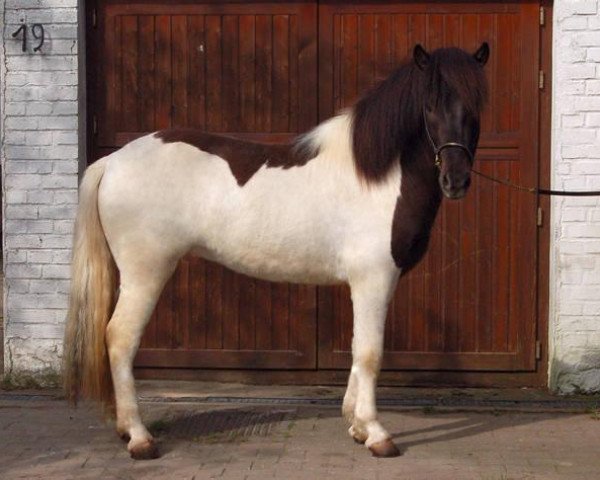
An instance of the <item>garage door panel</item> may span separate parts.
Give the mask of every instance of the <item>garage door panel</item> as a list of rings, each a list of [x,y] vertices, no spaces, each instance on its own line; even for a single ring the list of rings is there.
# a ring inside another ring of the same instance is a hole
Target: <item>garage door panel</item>
[[[101,34],[105,52],[101,59],[107,82],[99,84],[101,111],[98,124],[98,147],[121,146],[139,136],[159,129],[180,126],[193,127],[215,132],[292,134],[312,127],[316,119],[315,6],[299,4],[258,4],[254,9],[246,5],[174,5],[166,12],[163,5],[128,5],[119,4],[105,6]]]
[[[391,305],[386,327],[384,368],[528,370],[535,368],[534,347],[536,268],[536,198],[528,193],[515,191],[476,176],[467,198],[460,202],[445,201],[434,226],[429,251],[420,264],[400,281]],[[482,120],[482,133],[476,166],[482,173],[528,185],[537,184],[537,151],[531,139],[537,137],[537,80],[538,10],[535,4],[443,3],[353,5],[325,3],[320,6],[321,37],[319,41],[322,65],[332,62],[331,75],[327,69],[320,72],[321,119],[340,109],[352,105],[363,90],[387,74],[411,53],[416,42],[430,49],[449,46],[459,46],[474,52],[484,40],[490,44],[491,54],[486,70],[490,86],[490,102]],[[327,368],[348,367],[350,358],[352,318],[348,288],[320,288],[319,333],[320,337],[319,366]],[[375,26],[385,22],[394,25],[394,35],[381,34]],[[490,361],[496,354],[498,362],[491,366]]]
[[[108,153],[135,138],[158,129],[181,126],[269,141],[282,141],[316,124],[316,5],[302,3],[240,4],[223,3],[191,4],[124,3],[106,1],[100,11],[98,32],[101,44],[100,71],[106,72],[105,83],[98,74],[99,111],[95,144],[97,153]],[[273,284],[252,279],[198,258],[185,257],[163,291],[143,339],[135,365],[157,367],[172,366],[242,368],[314,368],[316,364],[316,288],[285,284]]]

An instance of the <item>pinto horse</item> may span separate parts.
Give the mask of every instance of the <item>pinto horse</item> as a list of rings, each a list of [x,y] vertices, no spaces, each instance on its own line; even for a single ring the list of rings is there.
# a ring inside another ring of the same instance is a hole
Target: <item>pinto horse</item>
[[[328,120],[288,145],[266,145],[185,129],[164,130],[141,137],[90,166],[83,177],[75,233],[71,299],[64,346],[64,377],[67,396],[74,402],[81,395],[116,407],[116,428],[133,458],[152,458],[159,455],[154,441],[139,416],[132,366],[142,335],[163,288],[182,256],[191,253],[222,264],[235,271],[265,280],[317,284],[350,284],[354,316],[352,350],[353,362],[341,411],[350,424],[349,435],[366,445],[374,456],[394,456],[400,453],[377,418],[375,390],[382,358],[384,326],[388,304],[400,275],[409,271],[424,255],[442,195],[452,199],[462,198],[469,188],[471,169],[479,137],[480,115],[488,93],[483,69],[490,52],[486,42],[473,55],[455,47],[428,52],[417,44],[412,58],[368,92],[350,109]]]

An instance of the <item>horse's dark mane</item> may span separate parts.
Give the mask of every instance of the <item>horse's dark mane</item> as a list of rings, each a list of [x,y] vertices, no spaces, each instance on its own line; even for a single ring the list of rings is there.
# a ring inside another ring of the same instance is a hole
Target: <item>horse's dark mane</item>
[[[484,105],[487,95],[487,86],[483,69],[473,57],[464,51],[456,48],[445,48],[431,52],[427,69],[421,70],[413,60],[402,65],[387,78],[367,92],[356,104],[353,109],[352,139],[354,159],[358,174],[368,182],[378,181],[384,178],[395,162],[400,160],[403,150],[414,142],[423,129],[423,106],[427,99],[433,100],[436,107],[447,105],[452,98],[459,98],[468,113],[478,115]]]

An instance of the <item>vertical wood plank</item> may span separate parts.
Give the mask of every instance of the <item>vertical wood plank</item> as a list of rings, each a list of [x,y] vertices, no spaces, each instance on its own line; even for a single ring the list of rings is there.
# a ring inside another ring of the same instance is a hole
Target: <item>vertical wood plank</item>
[[[375,55],[376,61],[373,82],[375,83],[384,79],[393,71],[392,57],[392,44],[390,24],[392,23],[389,15],[375,15]]]
[[[511,232],[512,228],[510,210],[512,192],[504,186],[496,186],[497,191],[496,195],[497,203],[495,215],[497,227],[497,232],[495,241],[496,255],[497,259],[495,273],[496,278],[492,310],[494,315],[493,320],[494,327],[493,338],[493,345],[494,351],[508,351],[508,326],[510,315],[510,292],[511,288],[510,281],[511,261],[510,257],[511,245]],[[499,178],[510,178],[510,162],[497,161],[496,172]]]
[[[207,328],[208,318],[206,310],[207,300],[207,262],[198,258],[192,258],[190,261],[190,314],[189,329],[190,329],[189,338],[190,350],[198,350],[207,348]]]
[[[236,15],[224,15],[222,18],[222,70],[223,76],[222,78],[221,89],[225,94],[222,99],[222,109],[223,131],[228,132],[239,132],[241,127],[240,108],[240,83],[239,66],[240,62],[239,55],[239,17]]]
[[[272,131],[271,123],[272,101],[272,53],[273,49],[272,38],[272,17],[269,15],[258,15],[256,18],[256,63],[255,67],[256,89],[256,127],[258,132],[268,132]]]
[[[272,349],[277,350],[284,350],[289,349],[288,338],[288,333],[290,318],[290,286],[286,283],[276,283],[272,285],[271,293],[272,323]]]
[[[222,110],[223,93],[222,86],[222,33],[221,16],[213,15],[207,15],[205,19],[206,53],[206,84],[207,88],[206,99],[206,126],[207,130],[217,132],[223,131]]]
[[[139,113],[138,60],[138,20],[137,16],[132,15],[122,16],[121,22],[122,24],[122,33],[121,31],[123,57],[122,55],[122,94],[121,103],[122,113],[120,127],[123,131],[135,132],[139,130],[139,124],[138,117]]]
[[[341,65],[341,106],[346,107],[351,106],[358,96],[358,81],[357,77],[358,69],[358,41],[357,37],[358,29],[358,15],[354,14],[344,14],[341,19],[342,36]]]
[[[496,131],[495,121],[497,89],[497,61],[499,45],[497,41],[496,28],[496,14],[485,14],[479,16],[479,38],[489,43],[490,47],[490,56],[485,70],[488,77],[489,103],[483,113],[481,120],[481,129],[482,133]]]
[[[140,16],[138,20],[139,26],[139,51],[143,53],[139,57],[139,91],[140,131],[145,132],[150,132],[155,130],[155,84],[156,80],[155,57],[155,20],[154,16],[149,15],[147,16]]]
[[[255,95],[255,86],[256,82],[255,71],[255,17],[251,15],[242,15],[239,20],[239,40],[240,62],[240,104],[241,130],[245,132],[254,132],[256,128]]]
[[[188,44],[189,60],[187,84],[188,112],[187,111],[188,126],[200,129],[206,129],[206,45],[204,15],[193,15],[187,17],[189,27],[188,36]]]
[[[207,262],[206,267],[206,280],[207,284],[206,291],[206,348],[211,349],[223,349],[223,282],[224,268],[212,262]]]
[[[239,292],[240,302],[240,349],[245,350],[253,350],[257,348],[256,341],[256,333],[257,327],[255,306],[258,300],[256,296],[256,280],[245,276],[244,281],[240,282],[240,288]]]
[[[271,287],[270,283],[262,281],[256,281],[255,295],[256,293],[255,313],[256,337],[256,348],[260,350],[270,350],[272,347],[272,324]]]
[[[223,348],[231,350],[239,349],[240,341],[240,276],[228,269],[223,269],[221,297],[222,297],[222,307],[220,320],[221,320],[223,335]]]
[[[289,132],[290,109],[289,74],[289,15],[274,15],[273,20],[273,82],[272,86],[273,90],[272,109],[271,115],[272,121],[272,131],[277,132]]]
[[[498,132],[506,132],[511,130],[511,112],[513,104],[512,101],[513,93],[511,89],[512,85],[512,70],[518,69],[518,63],[517,59],[512,58],[512,43],[511,35],[513,32],[511,26],[511,15],[498,15],[497,21],[498,45],[505,45],[505,48],[501,48],[497,54],[497,67],[499,71],[504,73],[497,76],[497,90],[494,98],[496,118],[496,127]]]
[[[155,50],[157,75],[156,79],[156,97],[155,124],[157,129],[162,129],[169,128],[172,124],[171,112],[172,98],[172,76],[171,47],[171,17],[167,15],[159,15],[155,17]]]
[[[357,15],[358,58],[357,65],[357,92],[363,92],[373,85],[375,65],[377,61],[375,54],[376,45],[375,44],[375,25],[373,15],[367,14]]]
[[[289,17],[289,35],[288,58],[289,72],[288,70],[289,86],[289,114],[288,131],[296,133],[304,130],[307,126],[311,126],[309,117],[304,113],[302,121],[303,130],[299,130],[299,118],[301,115],[300,111],[301,107],[299,101],[299,71],[298,64],[301,59],[302,52],[299,49],[299,42],[298,17],[294,15]],[[314,118],[316,118],[316,112],[311,112]],[[304,72],[308,78],[310,71]],[[307,111],[305,105],[301,111]],[[310,82],[301,82],[303,83],[310,84]],[[309,107],[316,108],[309,104]],[[316,88],[315,84],[312,88]]]
[[[462,273],[460,288],[462,300],[459,329],[459,340],[458,347],[459,351],[475,352],[477,341],[476,335],[477,319],[477,306],[478,300],[477,289],[478,285],[476,273],[479,255],[477,240],[478,220],[478,214],[476,193],[480,188],[479,184],[482,180],[472,174],[472,180],[473,184],[467,201],[463,203],[461,227],[461,252],[462,264],[460,268]],[[479,45],[478,29],[479,19],[478,15],[462,15],[462,45],[469,51],[474,51]],[[476,167],[480,165],[476,159]]]
[[[190,58],[188,32],[189,32],[188,17],[183,15],[176,15],[172,17],[172,68],[173,72],[172,89],[172,122],[173,126],[184,127],[189,125],[188,112],[189,108],[188,101],[188,85]]]

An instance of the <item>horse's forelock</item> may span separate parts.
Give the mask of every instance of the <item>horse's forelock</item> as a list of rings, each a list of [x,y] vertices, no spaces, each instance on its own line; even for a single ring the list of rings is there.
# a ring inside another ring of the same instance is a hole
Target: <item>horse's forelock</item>
[[[478,115],[487,100],[487,84],[484,71],[473,57],[464,51],[457,48],[436,49],[431,55],[428,73],[428,89],[432,97],[439,103],[445,104],[451,99],[458,98],[467,112],[471,114]]]

